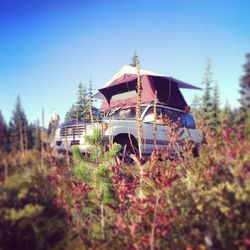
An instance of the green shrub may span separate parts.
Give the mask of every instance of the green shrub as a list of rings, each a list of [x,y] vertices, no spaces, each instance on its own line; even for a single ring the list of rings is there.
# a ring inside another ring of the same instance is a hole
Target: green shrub
[[[8,176],[5,177],[1,187],[0,206],[0,248],[7,249],[61,249],[67,247],[69,237],[73,234],[69,226],[65,225],[65,212],[54,204],[54,192],[48,177],[49,171],[45,169],[43,172],[39,171],[41,162],[40,155],[33,151],[31,152],[26,152],[25,156],[20,153],[8,155],[8,153],[1,158],[1,164],[8,161]]]

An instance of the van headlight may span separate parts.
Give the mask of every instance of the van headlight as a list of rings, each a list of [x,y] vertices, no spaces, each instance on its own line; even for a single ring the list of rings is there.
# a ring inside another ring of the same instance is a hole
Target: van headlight
[[[57,128],[55,133],[55,137],[58,138],[60,137],[60,128]]]

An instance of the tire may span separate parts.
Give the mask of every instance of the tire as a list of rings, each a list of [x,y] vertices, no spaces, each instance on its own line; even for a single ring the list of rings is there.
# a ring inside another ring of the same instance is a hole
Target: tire
[[[199,156],[199,150],[197,146],[194,146],[192,150],[192,153],[194,158],[198,158]]]
[[[133,159],[130,156],[130,154],[134,154],[136,155],[138,151],[137,143],[132,140],[133,147],[131,144],[129,138],[125,137],[121,137],[114,141],[117,143],[121,145],[121,150],[118,156],[119,157],[121,161],[129,165],[133,163]]]

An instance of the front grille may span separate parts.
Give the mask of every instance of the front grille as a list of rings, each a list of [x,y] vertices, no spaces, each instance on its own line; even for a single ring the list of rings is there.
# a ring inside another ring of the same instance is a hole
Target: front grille
[[[78,140],[75,140],[71,141],[71,146],[75,145],[79,145],[80,143],[80,141]]]
[[[77,137],[82,135],[86,130],[86,124],[79,124],[78,126],[74,125],[73,126],[61,127],[60,132],[60,136],[63,137],[73,136],[73,137],[77,136]]]

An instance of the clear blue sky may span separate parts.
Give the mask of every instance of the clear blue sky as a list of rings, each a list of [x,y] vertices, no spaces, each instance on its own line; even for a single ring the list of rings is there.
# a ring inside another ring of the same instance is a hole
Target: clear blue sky
[[[8,123],[17,95],[19,94],[29,122],[41,117],[41,108],[45,109],[46,124],[53,110],[58,112],[62,120],[66,112],[76,99],[77,84],[81,81],[86,85],[92,76],[94,88],[98,89],[116,73],[124,64],[128,64],[136,49],[138,53],[143,67],[200,86],[207,58],[211,58],[214,78],[218,82],[223,106],[227,99],[233,108],[238,106],[239,77],[243,74],[242,66],[245,62],[245,54],[250,51],[250,20],[249,16],[250,0],[195,0],[160,1],[156,0],[96,1],[92,0],[38,0],[26,1],[0,0],[0,109]],[[186,89],[184,95],[190,104],[194,92]]]

